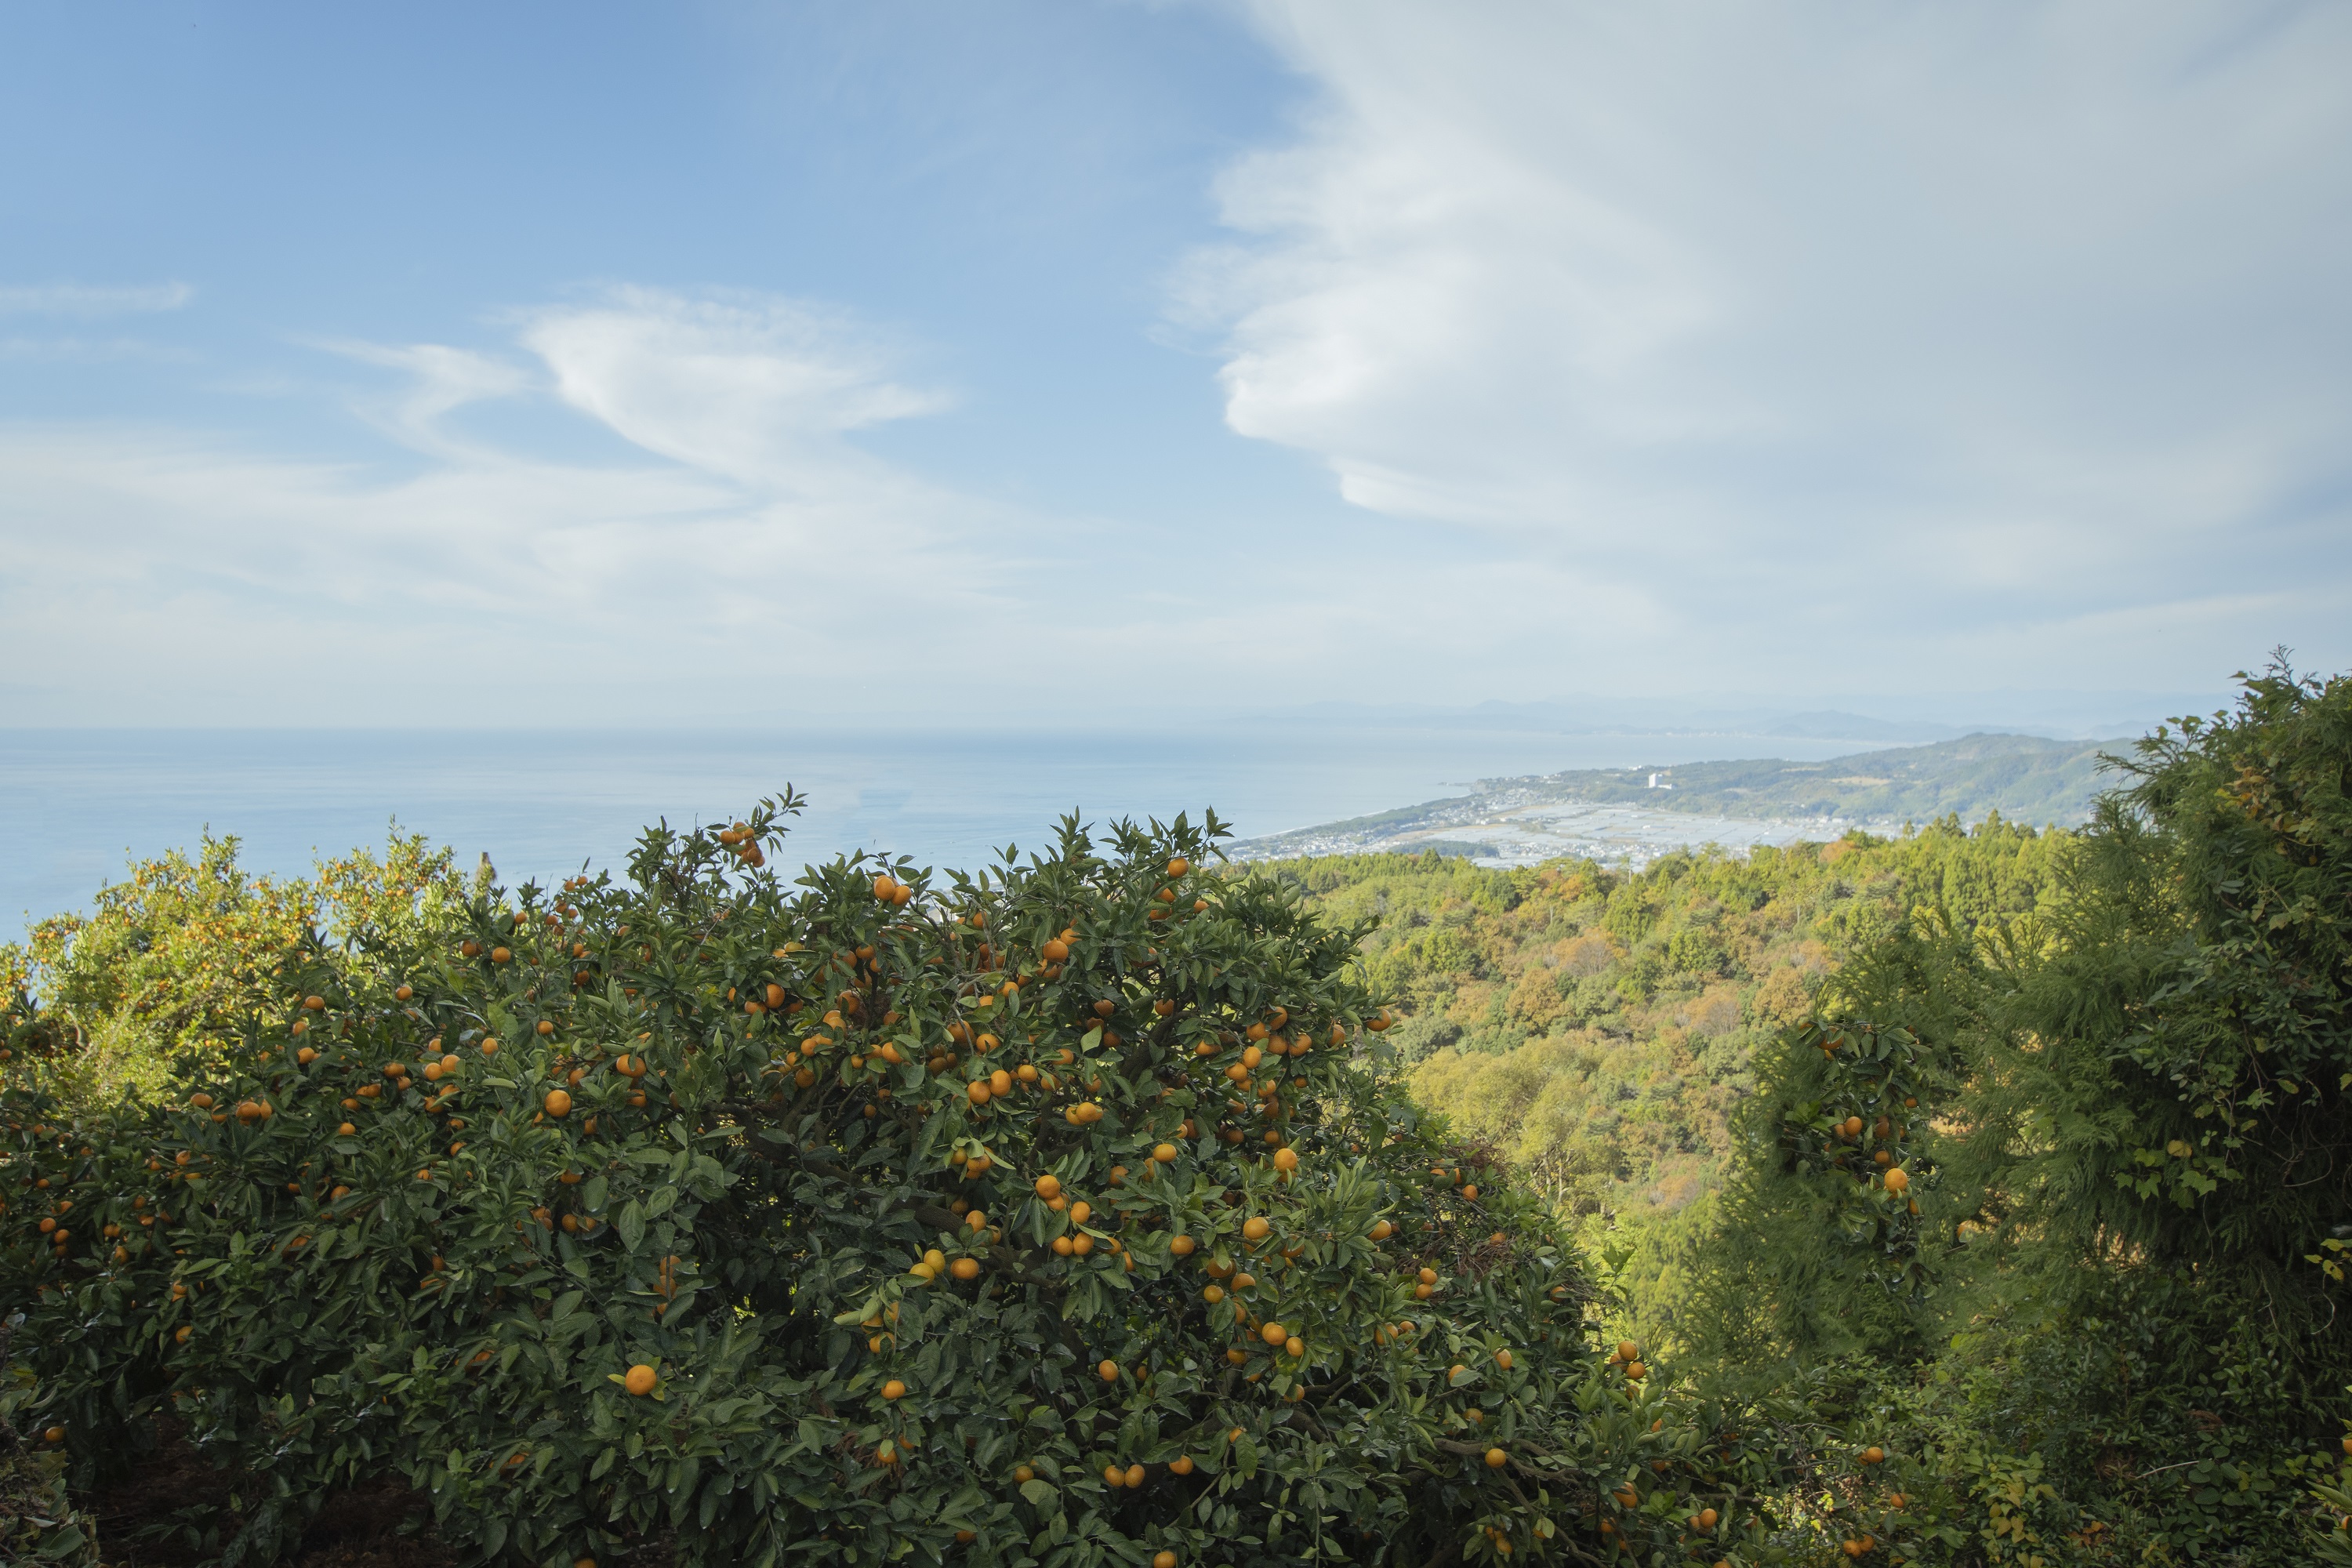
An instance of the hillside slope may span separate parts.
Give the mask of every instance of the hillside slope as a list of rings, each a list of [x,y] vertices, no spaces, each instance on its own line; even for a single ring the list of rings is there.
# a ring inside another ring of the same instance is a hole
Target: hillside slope
[[[1520,779],[1482,781],[1486,794],[1524,791],[1541,799],[1644,805],[1655,809],[1740,817],[1832,818],[1869,823],[1926,822],[1952,814],[1975,821],[1993,813],[2027,823],[2073,825],[2084,820],[2101,781],[2101,754],[2123,747],[2124,742],[2058,742],[2015,734],[1972,734],[1959,739],[1805,763],[1769,759],[1726,761],[1631,770],[1592,770]]]
[[[1948,818],[2074,826],[2086,818],[2092,798],[2105,782],[2102,754],[2121,742],[2056,742],[2014,734],[1978,734],[1934,743],[1850,754],[1822,762],[1752,759],[1482,779],[1476,792],[1250,840],[1230,847],[1236,858],[1255,860],[1427,852],[1529,868],[1551,860],[1584,858],[1639,868],[1692,844],[1738,849],[1831,840],[1855,825],[1882,831]]]
[[[2074,837],[1993,820],[1969,831],[1948,817],[1916,834],[1886,838],[1858,832],[1828,843],[1669,854],[1638,873],[1568,860],[1516,869],[1488,869],[1435,853],[1331,857],[1269,865],[1336,920],[1381,919],[1361,950],[1373,984],[1407,1016],[1387,1037],[1400,1048],[1417,1099],[1452,1117],[1460,1133],[1489,1143],[1563,1210],[1593,1217],[1681,1207],[1712,1189],[1728,1149],[1727,1116],[1752,1088],[1751,1052],[1773,1029],[1802,1016],[1820,980],[1853,951],[1916,912],[1931,910],[1963,930],[2034,909],[2048,893]]]

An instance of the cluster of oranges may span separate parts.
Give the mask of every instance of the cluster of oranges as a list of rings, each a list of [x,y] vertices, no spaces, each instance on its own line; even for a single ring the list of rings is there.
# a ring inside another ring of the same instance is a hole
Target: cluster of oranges
[[[765,865],[764,852],[759,841],[760,834],[748,824],[740,821],[714,835],[717,841],[730,851],[739,862],[748,868],[758,868]]]

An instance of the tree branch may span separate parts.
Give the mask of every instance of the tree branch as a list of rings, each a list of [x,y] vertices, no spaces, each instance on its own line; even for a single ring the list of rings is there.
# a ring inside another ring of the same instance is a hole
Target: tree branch
[[[1483,1462],[1487,1447],[1450,1439],[1440,1438],[1433,1441],[1433,1446],[1440,1450],[1479,1459]],[[1529,1479],[1539,1482],[1548,1479],[1543,1473],[1526,1465],[1515,1455],[1511,1455],[1508,1461],[1508,1468]],[[1561,1478],[1551,1477],[1556,1480]]]

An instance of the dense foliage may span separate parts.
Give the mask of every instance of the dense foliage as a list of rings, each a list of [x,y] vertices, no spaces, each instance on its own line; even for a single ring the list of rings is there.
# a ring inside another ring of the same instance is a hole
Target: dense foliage
[[[1851,1407],[1874,1409],[1944,1483],[1924,1504],[1965,1522],[1987,1560],[2308,1562],[2307,1488],[2342,1458],[2352,1339],[2341,1259],[2352,1226],[2352,680],[2299,680],[2281,669],[2250,679],[2236,711],[2161,731],[2141,742],[2064,866],[2056,894],[2028,915],[1972,935],[1927,919],[1855,954],[1825,988],[1817,1026],[1783,1036],[1759,1066],[1762,1089],[1738,1127],[1748,1142],[1696,1275],[1716,1355],[1731,1366],[1836,1360],[1851,1379]],[[1905,1200],[1890,1201],[1888,1170],[1905,1173]]]
[[[16,1046],[44,1059],[43,1087],[79,1103],[134,1085],[152,1092],[164,1087],[176,1051],[216,1058],[239,1038],[252,1016],[275,1005],[282,957],[314,929],[342,940],[364,931],[374,948],[394,939],[412,947],[425,931],[453,929],[467,893],[446,850],[436,850],[419,837],[394,836],[380,857],[362,851],[322,862],[311,879],[250,878],[238,867],[236,840],[206,838],[194,858],[176,851],[132,867],[129,878],[100,889],[88,912],[37,921],[25,945],[0,945],[0,995],[39,994],[47,1016]]]
[[[1315,918],[1276,880],[1204,874],[1208,830],[1118,831],[1107,855],[1072,825],[1051,859],[937,879],[902,864],[839,861],[788,885],[763,868],[782,810],[768,805],[736,829],[647,837],[628,877],[450,900],[445,867],[394,879],[337,937],[311,929],[236,954],[266,995],[233,1034],[182,1034],[168,1094],[94,1107],[54,1096],[41,1069],[10,1074],[0,1289],[26,1304],[41,1397],[83,1479],[133,1459],[163,1408],[237,1479],[238,1511],[193,1523],[230,1561],[267,1559],[332,1488],[388,1469],[431,1496],[443,1534],[492,1559],[558,1563],[660,1548],[692,1562],[1273,1563],[1718,1554],[1745,1563],[1786,1557],[1759,1503],[1801,1480],[1864,1495],[1880,1483],[1851,1453],[1810,1445],[1803,1415],[1671,1394],[1629,1348],[1592,1344],[1582,1275],[1544,1212],[1387,1088],[1370,1043],[1385,1021],[1355,975],[1356,931]],[[62,1052],[75,1031],[18,997],[9,1048]]]
[[[1417,1095],[1552,1184],[1615,1290],[1612,1321],[1663,1344],[1683,1373],[1717,1388],[1803,1390],[1814,1419],[1885,1435],[1923,1468],[1912,1505],[1927,1562],[2307,1562],[2313,1487],[2341,1458],[2352,1364],[2343,1272],[2352,1226],[2346,934],[2352,914],[2346,780],[2352,773],[2352,682],[2298,680],[2277,669],[2250,680],[2237,711],[2167,729],[2141,743],[2086,831],[2033,835],[1997,822],[1738,858],[1701,854],[1618,879],[1586,866],[1502,872],[1424,861],[1319,862],[1286,868],[1336,909],[1385,907],[1375,972],[1419,1009],[1393,1035],[1418,1054]]]
[[[62,1431],[49,1413],[60,1392],[54,1386],[46,1389],[32,1370],[14,1364],[11,1351],[17,1323],[0,1320],[0,1563],[66,1564],[73,1568],[96,1561],[96,1539],[87,1521],[81,1519],[66,1486]]]
[[[1371,981],[1410,1015],[1391,1034],[1417,1102],[1445,1114],[1460,1135],[1489,1145],[1577,1226],[1591,1251],[1623,1251],[1622,1281],[1633,1289],[1622,1331],[1665,1343],[1679,1339],[1685,1280],[1668,1277],[1670,1239],[1706,1221],[1737,1148],[1732,1121],[1782,1032],[1809,1017],[1818,988],[1847,954],[1870,952],[1922,917],[1969,932],[2033,911],[2053,892],[2071,837],[1990,819],[1969,831],[1950,819],[1893,839],[1858,833],[1825,845],[1672,855],[1634,874],[1580,862],[1495,870],[1437,857],[1364,857],[1280,863],[1270,868],[1337,921],[1381,922],[1363,942]]]

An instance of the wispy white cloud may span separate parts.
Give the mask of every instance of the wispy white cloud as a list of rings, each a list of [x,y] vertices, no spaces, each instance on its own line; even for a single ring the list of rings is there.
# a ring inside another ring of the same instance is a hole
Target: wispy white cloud
[[[1001,520],[991,508],[933,488],[847,446],[847,432],[941,405],[888,378],[886,355],[850,322],[785,302],[627,291],[523,318],[515,355],[439,345],[325,344],[341,356],[394,374],[394,389],[356,395],[353,409],[414,457],[408,465],[300,461],[178,429],[86,425],[0,426],[0,600],[10,622],[0,641],[19,673],[82,659],[84,687],[131,678],[142,710],[231,711],[273,688],[287,700],[313,689],[382,705],[445,681],[467,709],[467,671],[493,667],[544,681],[593,671],[633,703],[669,693],[673,712],[711,713],[730,700],[693,671],[721,661],[778,679],[795,669],[824,672],[793,696],[848,699],[837,678],[932,657],[914,640],[872,637],[876,603],[937,619],[968,607],[1003,570],[972,538]],[[635,458],[551,458],[470,428],[466,410],[538,404],[572,410],[624,439]]]
[[[2046,659],[2112,664],[2117,627],[2173,619],[2194,634],[2137,646],[2172,680],[2242,659],[2247,637],[2345,642],[2340,616],[2273,628],[2274,551],[2294,542],[2303,611],[2352,593],[2352,305],[2339,281],[2352,268],[2351,12],[2331,6],[2077,4],[1884,8],[1516,3],[1437,9],[1394,0],[1257,0],[1249,14],[1317,91],[1294,139],[1235,162],[1217,190],[1233,241],[1196,253],[1176,279],[1178,316],[1223,331],[1225,415],[1235,432],[1318,456],[1347,500],[1381,513],[1487,530],[1594,585],[1673,583],[1655,636],[1695,652],[1728,641],[1734,663],[1796,677],[1850,650],[1783,645],[1770,605],[1903,602],[1895,670],[1922,679],[1974,636],[1979,673],[2013,679]]]
[[[105,286],[64,283],[43,285],[0,285],[0,313],[79,317],[96,317],[169,311],[182,308],[194,298],[194,289],[184,283],[173,282],[154,285]]]
[[[1532,616],[1431,616],[1431,604],[1474,604],[1495,590],[1492,561],[1333,556],[1272,534],[1233,572],[1201,559],[1196,542],[1106,518],[1019,508],[944,485],[857,447],[857,432],[948,405],[850,319],[789,301],[626,290],[518,315],[510,346],[329,344],[339,357],[387,373],[350,405],[386,442],[377,454],[328,463],[180,428],[109,425],[0,425],[0,699],[18,721],[481,721],[541,723],[751,721],[791,712],[1003,721],[1207,714],[1378,689],[1439,700],[1491,691],[1481,671],[1636,638],[1659,608],[1641,591],[1597,595],[1539,561],[1512,572],[1512,595]],[[559,414],[556,457],[515,436]],[[1545,608],[1575,601],[1572,623]]]
[[[408,380],[385,408],[368,402],[361,405],[379,426],[417,449],[456,455],[465,444],[446,429],[444,416],[467,405],[518,396],[532,390],[535,383],[527,369],[493,355],[438,344],[391,345],[331,341],[319,346],[351,359],[403,374]]]
[[[41,363],[109,364],[134,362],[190,363],[197,357],[184,347],[133,338],[94,339],[72,336],[47,337],[9,336],[0,339],[0,361]]]
[[[545,361],[562,399],[642,447],[694,467],[766,487],[805,489],[812,468],[833,472],[849,451],[838,439],[848,431],[942,410],[950,401],[940,394],[912,389],[891,378],[885,353],[841,315],[799,302],[743,295],[692,297],[633,288],[617,291],[599,305],[546,310],[528,317],[521,340]]]
[[[1486,659],[1516,632],[1386,634],[1429,592],[1470,593],[1484,570],[1465,563],[1399,578],[1385,564],[1266,550],[1242,584],[1171,564],[1184,544],[1108,519],[1017,507],[944,485],[857,447],[858,432],[949,406],[949,399],[902,375],[887,342],[843,315],[794,301],[631,289],[516,315],[509,346],[325,344],[338,358],[387,373],[350,395],[349,409],[387,439],[379,453],[327,463],[242,440],[162,426],[0,424],[0,701],[17,721],[476,721],[543,723],[755,721],[791,712],[992,721],[1289,701],[1405,672],[1438,634],[1455,656]],[[555,414],[557,456],[516,436]]]

